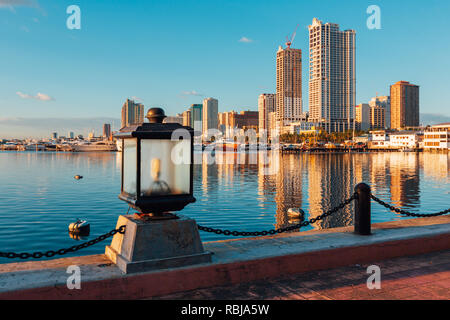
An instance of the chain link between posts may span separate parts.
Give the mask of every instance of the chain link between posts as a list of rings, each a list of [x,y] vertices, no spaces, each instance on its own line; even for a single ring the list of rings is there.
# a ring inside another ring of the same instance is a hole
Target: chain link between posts
[[[118,228],[113,230],[94,239],[72,247],[55,251],[51,250],[44,252],[25,253],[4,252],[0,252],[0,257],[8,258],[12,259],[17,258],[24,259],[33,258],[38,259],[44,256],[50,258],[56,255],[64,255],[70,252],[75,252],[81,249],[89,247],[115,235],[117,233],[124,234],[126,226],[123,225]]]
[[[369,196],[376,202],[390,210],[397,213],[408,216],[415,217],[432,217],[444,215],[448,213],[450,213],[450,208],[436,213],[426,214],[419,214],[406,211],[402,209],[397,208],[383,201],[372,194]]]
[[[203,226],[197,224],[198,229],[202,231],[218,234],[222,234],[226,236],[260,236],[273,235],[298,229],[309,225],[321,220],[331,215],[349,205],[353,200],[357,199],[357,193],[355,193],[350,197],[339,205],[331,209],[316,217],[285,227],[275,229],[260,231],[232,231],[224,229],[219,229]],[[123,225],[118,228],[113,230],[94,239],[72,247],[55,251],[51,250],[44,252],[24,253],[4,252],[0,252],[0,257],[8,258],[12,259],[17,258],[24,259],[33,258],[38,259],[44,257],[44,256],[50,258],[56,255],[64,255],[68,253],[73,252],[89,247],[115,235],[117,233],[124,234],[126,226]],[[409,212],[392,206],[371,194],[371,199],[388,209],[394,212],[404,215],[414,217],[434,217],[444,215],[450,213],[450,208],[436,213],[426,214],[418,214]]]
[[[272,235],[299,229],[308,225],[324,219],[325,217],[329,216],[338,211],[342,209],[356,199],[357,195],[356,193],[349,198],[337,206],[316,217],[304,221],[297,224],[294,224],[289,226],[276,229],[261,231],[234,231],[219,229],[198,225],[198,229],[202,231],[209,232],[217,234],[222,234],[228,236],[261,236]]]

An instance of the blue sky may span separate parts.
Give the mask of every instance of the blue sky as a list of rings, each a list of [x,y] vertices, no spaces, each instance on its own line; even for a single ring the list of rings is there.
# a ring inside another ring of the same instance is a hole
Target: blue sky
[[[188,106],[210,96],[219,99],[219,111],[257,109],[257,98],[260,93],[275,92],[275,56],[278,45],[284,45],[285,39],[299,25],[293,47],[303,49],[303,109],[308,110],[308,26],[315,16],[325,22],[339,23],[342,29],[355,29],[357,33],[357,103],[366,102],[377,93],[381,95],[389,94],[389,85],[402,79],[420,85],[420,113],[442,115],[442,120],[450,116],[450,35],[450,1],[284,1],[202,1],[126,1],[0,0],[0,137],[49,136],[53,130],[64,134],[71,129],[86,134],[87,130],[94,129],[99,132],[101,123],[114,121],[119,126],[120,110],[125,98],[134,97],[140,98],[146,107],[163,106],[168,114],[182,112]],[[366,27],[367,7],[374,4],[381,8],[381,30],[370,30]],[[66,8],[74,3],[81,8],[81,30],[68,30]],[[246,42],[238,41],[244,37],[250,40]]]

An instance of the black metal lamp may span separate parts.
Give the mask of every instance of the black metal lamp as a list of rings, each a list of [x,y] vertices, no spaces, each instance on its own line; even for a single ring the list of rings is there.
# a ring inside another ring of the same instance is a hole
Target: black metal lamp
[[[148,123],[123,128],[113,136],[122,140],[122,181],[120,199],[126,202],[143,216],[158,219],[177,218],[169,212],[182,210],[186,205],[195,201],[193,194],[193,129],[176,123],[161,123],[166,116],[162,108],[150,108],[147,114]]]

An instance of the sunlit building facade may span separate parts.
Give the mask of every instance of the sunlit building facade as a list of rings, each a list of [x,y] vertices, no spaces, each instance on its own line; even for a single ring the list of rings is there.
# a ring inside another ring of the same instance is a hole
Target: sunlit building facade
[[[309,56],[309,108],[310,118],[317,122],[324,122],[325,129],[329,132],[338,131],[343,131],[352,128],[353,124],[356,88],[355,57],[355,38],[356,32],[352,30],[339,31],[339,24],[329,23],[323,23],[319,20],[314,18],[312,23],[309,27]]]

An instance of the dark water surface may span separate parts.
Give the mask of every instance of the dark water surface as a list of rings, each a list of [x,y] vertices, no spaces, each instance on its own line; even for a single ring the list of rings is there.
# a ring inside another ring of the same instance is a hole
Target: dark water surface
[[[285,211],[292,207],[300,207],[307,212],[309,218],[317,216],[351,196],[354,186],[361,181],[370,184],[374,193],[383,200],[416,213],[430,213],[450,207],[450,158],[449,154],[409,153],[394,152],[390,153],[356,154],[312,154],[290,155],[268,154],[270,169],[247,154],[227,154],[216,164],[196,164],[194,171],[194,192],[197,202],[186,207],[181,213],[196,219],[198,223],[206,226],[246,231],[268,230],[290,224]],[[54,250],[70,247],[81,242],[70,238],[67,231],[68,225],[79,217],[87,219],[91,224],[91,235],[85,239],[89,240],[115,228],[118,215],[127,213],[128,206],[117,198],[120,191],[120,153],[72,153],[0,152],[0,251],[27,252]],[[353,204],[340,212],[303,230],[320,229],[353,224]],[[372,207],[372,221],[377,222],[405,219],[374,203]],[[84,255],[102,253],[107,241],[68,255]],[[230,237],[201,232],[202,241],[226,239]],[[0,258],[0,263],[13,262],[5,258]],[[82,180],[73,179],[76,174],[84,176]]]

